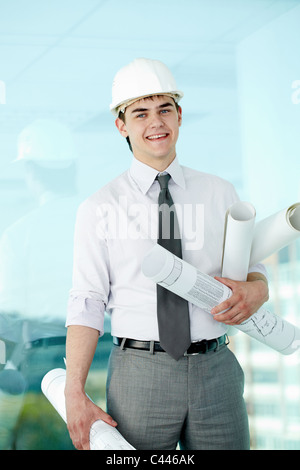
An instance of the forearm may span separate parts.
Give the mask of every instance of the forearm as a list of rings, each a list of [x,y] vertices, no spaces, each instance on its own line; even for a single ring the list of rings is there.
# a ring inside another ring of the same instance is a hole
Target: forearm
[[[70,394],[79,393],[83,393],[88,373],[92,362],[99,337],[99,333],[98,330],[83,326],[72,325],[68,327],[66,345],[66,358],[67,366],[65,394],[67,396]]]
[[[96,405],[86,396],[84,389],[88,373],[93,359],[99,336],[98,330],[86,327],[73,325],[68,327],[66,347],[67,372],[65,392],[67,419],[67,424],[70,435],[74,445],[78,449],[89,449],[89,434],[91,426],[96,420],[100,419],[113,426],[118,425],[109,415]]]
[[[263,280],[268,286],[268,281],[267,279],[262,273],[258,272],[249,272],[247,276],[247,281]]]
[[[261,273],[257,272],[253,272],[248,274],[247,278],[247,282],[255,282],[256,290],[256,295],[257,299],[261,302],[261,306],[262,305],[269,300],[269,290],[268,281],[266,277]]]

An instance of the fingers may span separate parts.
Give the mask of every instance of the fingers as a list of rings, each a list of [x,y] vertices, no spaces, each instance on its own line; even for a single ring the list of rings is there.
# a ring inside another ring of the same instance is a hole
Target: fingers
[[[232,290],[232,296],[228,299],[224,301],[212,309],[211,313],[214,315],[219,315],[224,312],[227,311],[232,308],[235,304],[241,300],[241,296],[234,292],[236,287],[236,282],[226,278],[215,277],[216,281],[217,280],[228,287]],[[235,313],[239,313],[237,312],[232,312]],[[221,317],[224,318],[224,316]]]
[[[230,325],[235,325],[240,324],[248,318],[252,314],[250,306],[246,301],[247,293],[243,283],[226,278],[215,277],[215,279],[222,283],[228,287],[232,290],[232,296],[212,309],[211,313],[216,321]]]
[[[90,442],[89,438],[90,434],[90,429],[93,423],[98,420],[101,420],[113,427],[117,427],[117,422],[108,414],[89,400],[85,399],[87,405],[84,410],[80,412],[76,417],[74,411],[68,421],[68,427],[69,433],[73,443],[76,449],[81,450],[90,450]]]
[[[88,450],[90,449],[89,436],[89,428],[90,427],[86,428],[85,423],[78,422],[80,423],[75,423],[72,427],[68,427],[69,433],[74,446],[77,450]]]
[[[246,314],[235,309],[233,308],[224,313],[225,314],[220,314],[214,315],[214,319],[219,322],[223,323],[227,325],[232,325],[230,326],[238,325],[242,323],[248,318]]]

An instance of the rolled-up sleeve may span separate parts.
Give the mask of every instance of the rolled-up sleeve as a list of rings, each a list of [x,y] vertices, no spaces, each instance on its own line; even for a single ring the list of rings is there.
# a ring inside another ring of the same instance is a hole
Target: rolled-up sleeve
[[[66,326],[77,325],[86,326],[99,330],[100,337],[104,332],[104,316],[109,294],[109,268],[107,244],[105,238],[102,234],[97,215],[97,204],[93,201],[88,199],[81,204],[78,209],[75,228],[74,243],[73,280],[68,302],[67,313]]]
[[[262,274],[267,278],[265,279],[269,280],[269,277],[268,272],[264,264],[260,263],[257,264],[249,268],[248,273],[257,272]]]

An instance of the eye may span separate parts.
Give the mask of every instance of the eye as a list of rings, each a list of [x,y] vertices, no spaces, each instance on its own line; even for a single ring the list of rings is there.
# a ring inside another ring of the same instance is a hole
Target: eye
[[[139,114],[135,117],[139,118],[143,118],[147,115],[144,113],[140,113],[142,114]]]
[[[162,115],[163,114],[165,114],[169,113],[170,110],[168,109],[165,109],[161,110]]]

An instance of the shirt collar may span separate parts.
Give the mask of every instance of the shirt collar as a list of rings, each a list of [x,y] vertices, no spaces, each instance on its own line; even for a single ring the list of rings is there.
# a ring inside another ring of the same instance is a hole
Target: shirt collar
[[[143,194],[146,194],[152,185],[156,177],[160,172],[150,166],[147,165],[133,157],[132,163],[129,171],[132,177],[137,184],[141,190]],[[181,187],[184,190],[186,186],[182,168],[179,164],[177,157],[175,158],[168,167],[163,171],[169,173],[174,183]]]

